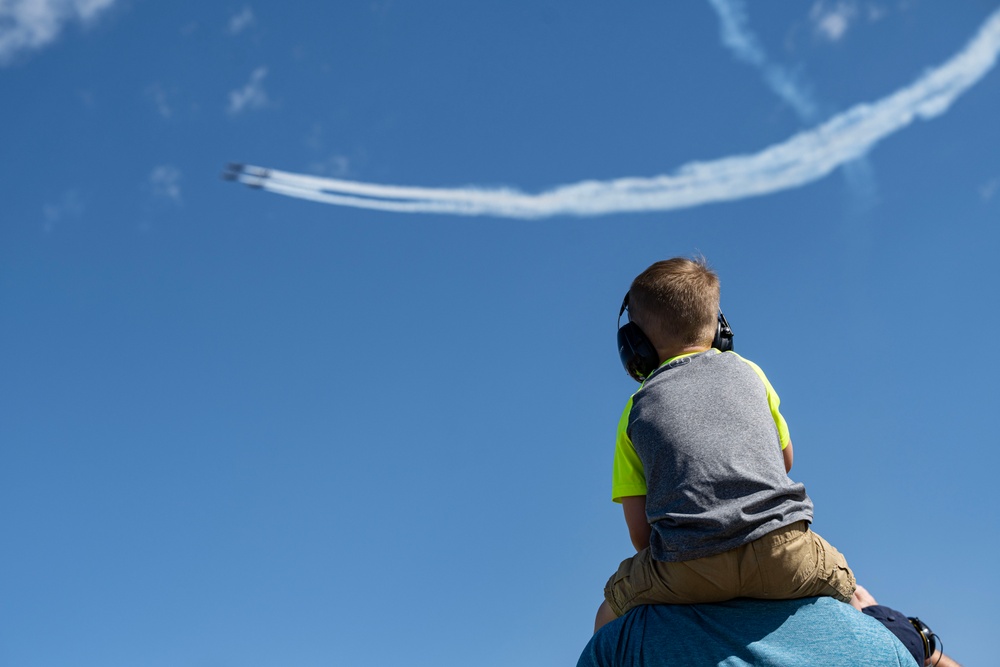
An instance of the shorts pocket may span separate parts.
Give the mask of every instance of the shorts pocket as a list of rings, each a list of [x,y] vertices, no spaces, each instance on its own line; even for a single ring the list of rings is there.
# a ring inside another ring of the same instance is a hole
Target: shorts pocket
[[[605,588],[605,597],[616,614],[620,616],[633,606],[634,600],[648,591],[652,588],[652,579],[650,575],[651,559],[648,548],[641,551],[632,557],[624,560],[620,565],[617,572],[610,578]]]
[[[844,602],[850,602],[856,588],[856,582],[855,577],[844,556],[824,539],[818,535],[813,534],[818,549],[822,557],[823,567],[820,575],[831,590],[829,594]]]

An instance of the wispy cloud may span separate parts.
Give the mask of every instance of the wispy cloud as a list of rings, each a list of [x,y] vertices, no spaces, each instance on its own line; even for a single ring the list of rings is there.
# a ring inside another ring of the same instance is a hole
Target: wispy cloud
[[[154,83],[147,87],[145,91],[145,96],[153,105],[160,116],[165,119],[170,119],[173,115],[173,108],[170,102],[170,94],[160,83]]]
[[[875,102],[858,104],[820,124],[751,155],[738,155],[683,165],[672,174],[643,178],[625,178],[608,181],[583,181],[531,195],[514,189],[442,188],[385,185],[317,177],[253,167],[235,166],[229,177],[251,186],[293,197],[331,204],[390,211],[534,218],[556,215],[593,216],[626,211],[663,211],[768,194],[814,182],[849,161],[857,159],[883,139],[911,125],[916,120],[929,120],[944,114],[956,100],[994,67],[1000,50],[1000,9],[990,15],[965,47],[946,62],[925,72],[913,83]]]
[[[83,199],[78,189],[71,189],[64,192],[53,201],[45,203],[42,208],[45,232],[51,232],[57,224],[66,220],[73,220],[81,218],[86,208]]]
[[[168,200],[175,204],[182,204],[180,184],[181,178],[181,172],[176,168],[170,165],[160,165],[153,169],[148,179],[148,183],[154,196]]]
[[[263,86],[263,81],[269,71],[264,67],[259,67],[252,72],[249,82],[241,88],[230,92],[228,110],[229,114],[238,114],[247,109],[254,109],[266,106],[269,101]]]
[[[236,35],[244,31],[255,23],[255,16],[252,10],[249,6],[245,6],[241,11],[231,17],[228,24],[228,30],[230,34]]]
[[[981,198],[984,202],[990,201],[999,190],[1000,192],[1000,176],[988,180],[989,181],[981,186],[979,190]]]
[[[857,17],[859,13],[857,2],[847,2],[843,0],[832,3],[821,1],[815,3],[810,11],[810,18],[817,34],[832,42],[840,41],[847,32],[851,24]],[[878,11],[876,8],[870,11]]]
[[[316,174],[324,175],[334,177],[342,177],[350,174],[350,160],[347,156],[341,155],[332,155],[323,160],[314,162],[309,165],[310,171]]]
[[[0,0],[0,66],[8,64],[18,55],[43,48],[55,40],[67,23],[79,21],[88,24],[113,5],[116,0]]]

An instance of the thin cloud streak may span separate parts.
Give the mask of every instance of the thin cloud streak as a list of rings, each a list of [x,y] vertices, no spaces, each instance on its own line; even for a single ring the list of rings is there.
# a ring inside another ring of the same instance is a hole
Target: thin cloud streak
[[[559,215],[592,216],[621,212],[665,211],[768,194],[814,182],[845,163],[862,156],[881,140],[913,123],[915,119],[929,120],[945,113],[953,102],[994,68],[1000,49],[1000,9],[990,15],[967,45],[947,62],[926,72],[912,84],[874,103],[861,103],[815,127],[751,155],[739,155],[683,165],[675,173],[646,178],[625,178],[608,181],[587,181],[558,187],[538,194],[524,193],[513,189],[437,188],[385,185],[315,177],[255,167],[241,167],[229,177],[251,186],[293,197],[326,203],[387,211],[496,216],[528,219]]]

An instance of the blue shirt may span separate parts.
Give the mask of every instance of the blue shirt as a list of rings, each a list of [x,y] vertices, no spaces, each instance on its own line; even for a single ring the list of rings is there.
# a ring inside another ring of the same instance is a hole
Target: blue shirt
[[[781,667],[917,667],[911,654],[883,625],[846,604],[827,597],[792,600],[760,600],[740,599],[718,604],[639,606],[605,626],[593,637],[583,652],[576,667],[752,667],[756,665]]]

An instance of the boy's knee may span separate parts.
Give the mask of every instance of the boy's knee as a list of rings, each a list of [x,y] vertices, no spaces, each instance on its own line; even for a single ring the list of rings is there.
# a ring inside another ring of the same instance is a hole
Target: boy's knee
[[[851,603],[857,584],[854,574],[842,553],[820,536],[812,533],[821,550],[823,567],[822,575],[833,590],[832,596],[843,602]]]

